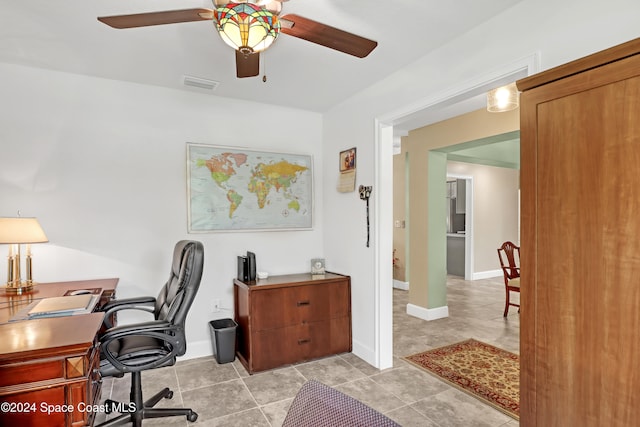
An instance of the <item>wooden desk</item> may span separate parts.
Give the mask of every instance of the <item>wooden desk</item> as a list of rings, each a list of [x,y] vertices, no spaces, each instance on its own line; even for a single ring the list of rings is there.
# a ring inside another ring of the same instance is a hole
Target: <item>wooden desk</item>
[[[38,284],[33,292],[23,295],[8,295],[0,291],[0,377],[0,426],[78,426],[92,425],[100,398],[101,378],[99,372],[100,353],[97,338],[104,317],[103,312],[63,317],[38,319],[15,322],[8,321],[16,312],[37,299],[63,295],[69,290],[96,288],[103,288],[101,304],[114,296],[118,278],[82,281]]]

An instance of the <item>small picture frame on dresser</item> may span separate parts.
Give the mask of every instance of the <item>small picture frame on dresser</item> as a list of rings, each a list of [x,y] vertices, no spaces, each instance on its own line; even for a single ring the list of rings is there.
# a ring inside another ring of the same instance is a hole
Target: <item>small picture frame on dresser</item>
[[[324,275],[325,273],[325,259],[321,258],[313,258],[315,259],[311,259],[311,273],[313,276],[320,275]]]

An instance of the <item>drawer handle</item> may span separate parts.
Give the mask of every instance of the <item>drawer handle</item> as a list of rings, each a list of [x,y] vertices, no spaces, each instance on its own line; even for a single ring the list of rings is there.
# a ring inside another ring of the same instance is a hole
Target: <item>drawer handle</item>
[[[310,305],[310,301],[306,300],[307,301],[298,301],[297,304],[298,307],[302,306],[306,306]]]
[[[298,342],[299,345],[305,344],[311,342],[311,340],[309,339],[299,339]]]

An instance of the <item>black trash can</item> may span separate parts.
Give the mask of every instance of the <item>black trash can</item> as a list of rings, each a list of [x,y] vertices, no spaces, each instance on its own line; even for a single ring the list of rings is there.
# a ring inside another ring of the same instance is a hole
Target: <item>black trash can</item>
[[[209,322],[211,333],[214,357],[215,357],[218,364],[233,362],[235,360],[236,342],[236,335],[237,323],[232,319],[217,319]]]

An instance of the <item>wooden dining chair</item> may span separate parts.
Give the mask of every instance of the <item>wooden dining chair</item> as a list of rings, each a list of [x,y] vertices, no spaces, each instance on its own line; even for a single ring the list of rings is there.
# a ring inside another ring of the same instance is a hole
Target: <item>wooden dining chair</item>
[[[506,302],[503,317],[508,315],[509,306],[514,306],[520,309],[520,305],[510,302],[510,292],[520,292],[520,247],[509,241],[502,243],[500,248],[497,249],[500,263],[503,273],[506,295]]]

